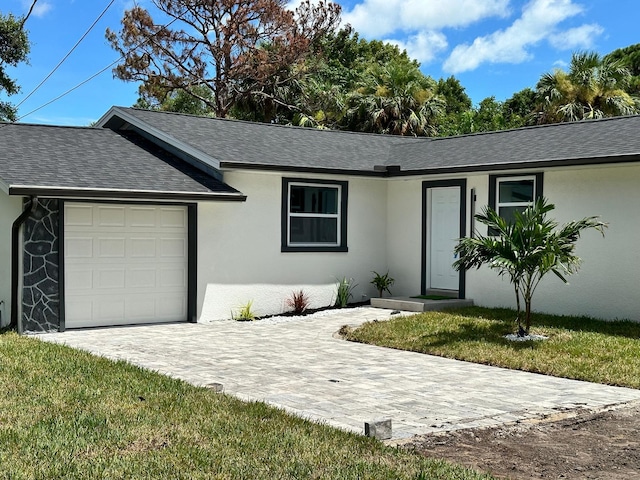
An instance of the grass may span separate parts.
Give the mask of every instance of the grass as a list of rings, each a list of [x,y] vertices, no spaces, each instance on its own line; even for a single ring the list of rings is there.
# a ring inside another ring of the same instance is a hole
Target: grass
[[[640,323],[625,321],[606,322],[586,317],[577,317],[534,314],[531,332],[548,336],[546,341],[510,342],[503,336],[515,331],[513,310],[470,307],[444,312],[427,312],[413,316],[397,318],[389,321],[368,323],[354,330],[350,328],[346,333],[346,339],[360,342],[430,354],[478,363],[612,385],[640,388]]]
[[[121,362],[115,362],[65,347],[10,333],[0,334],[0,479],[34,479],[55,478],[78,479],[110,478],[163,479],[267,479],[374,479],[482,479],[491,477],[441,461],[433,461],[400,449],[387,447],[378,441],[292,417],[279,410],[258,402],[247,403]]]

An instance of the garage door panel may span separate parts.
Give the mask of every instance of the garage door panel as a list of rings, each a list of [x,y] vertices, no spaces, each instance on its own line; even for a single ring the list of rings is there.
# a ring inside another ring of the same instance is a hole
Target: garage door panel
[[[93,226],[93,206],[74,204],[65,206],[65,226]]]
[[[72,291],[83,290],[91,290],[93,287],[93,270],[89,268],[76,267],[71,269],[68,268],[65,272],[65,282],[66,290]]]
[[[93,288],[102,290],[107,289],[125,289],[125,268],[119,268],[99,269],[95,272],[96,280]]]
[[[186,283],[187,273],[185,268],[164,268],[160,270],[160,287],[165,288],[169,287],[186,288]]]
[[[157,225],[157,208],[149,207],[131,207],[129,211],[130,213],[129,226],[134,227],[155,228]]]
[[[130,238],[130,258],[151,258],[156,257],[156,238]]]
[[[93,239],[90,237],[73,237],[71,238],[65,238],[65,254],[66,258],[93,258]]]
[[[186,256],[187,243],[185,238],[162,238],[160,241],[160,258],[182,258]]]
[[[97,227],[125,227],[125,206],[96,206],[97,216]]]
[[[126,239],[123,237],[117,237],[113,238],[97,238],[97,256],[100,258],[118,258],[125,259],[125,250]]]
[[[127,275],[126,284],[127,288],[148,288],[152,289],[157,286],[156,279],[157,272],[156,269],[148,268],[130,268]]]
[[[89,204],[65,203],[65,319],[67,328],[186,320],[188,276],[187,208],[183,207]]]
[[[181,229],[186,228],[187,222],[187,217],[185,209],[165,208],[160,209],[160,226],[164,228]]]

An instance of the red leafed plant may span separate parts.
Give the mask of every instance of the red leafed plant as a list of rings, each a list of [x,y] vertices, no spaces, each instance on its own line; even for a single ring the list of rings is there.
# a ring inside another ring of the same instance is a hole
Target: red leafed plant
[[[286,300],[286,305],[293,310],[294,314],[301,314],[305,312],[309,306],[310,300],[306,293],[302,290],[292,292],[291,296]]]

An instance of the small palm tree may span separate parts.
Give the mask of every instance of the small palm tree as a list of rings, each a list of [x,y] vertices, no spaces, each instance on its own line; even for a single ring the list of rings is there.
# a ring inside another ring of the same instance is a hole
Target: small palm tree
[[[578,271],[581,260],[575,253],[575,244],[583,230],[594,228],[604,235],[604,229],[607,225],[594,216],[567,223],[560,228],[555,220],[548,219],[547,214],[556,207],[541,198],[523,212],[516,212],[514,221],[510,222],[499,216],[495,210],[485,207],[481,213],[475,216],[478,221],[488,226],[490,232],[496,234],[489,236],[477,235],[471,238],[461,238],[455,250],[459,258],[453,265],[456,270],[476,268],[486,264],[491,268],[497,270],[499,275],[508,277],[514,288],[516,297],[518,334],[528,335],[531,324],[531,304],[533,295],[542,278],[551,271],[567,284],[566,277]],[[525,302],[524,329],[522,325],[521,297]]]

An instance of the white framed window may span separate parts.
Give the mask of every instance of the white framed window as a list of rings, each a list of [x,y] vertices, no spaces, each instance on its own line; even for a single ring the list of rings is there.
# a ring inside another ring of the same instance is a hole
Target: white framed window
[[[283,232],[282,251],[321,251],[346,250],[346,204],[347,182],[334,182],[322,180],[311,180],[289,179],[284,178],[283,183]]]
[[[500,216],[508,221],[514,221],[516,212],[523,212],[527,207],[532,206],[536,198],[536,176],[523,176],[521,177],[515,177],[497,178],[496,183],[496,210]]]
[[[539,198],[543,196],[543,186],[544,176],[543,172],[535,172],[537,173],[492,175],[489,176],[489,206],[498,212],[499,215],[509,221],[514,220],[516,211],[522,212],[528,207],[532,205]],[[488,233],[491,236],[497,234],[490,229]]]

